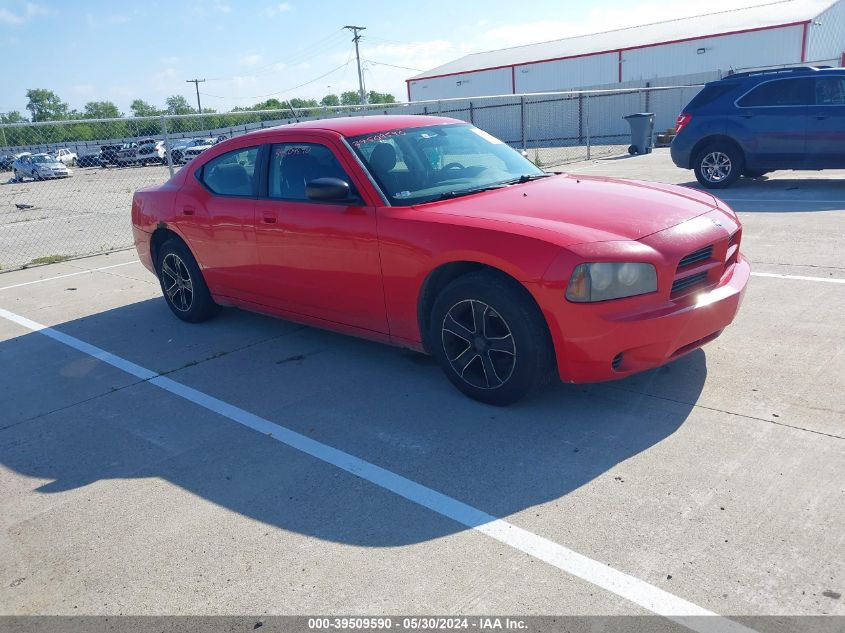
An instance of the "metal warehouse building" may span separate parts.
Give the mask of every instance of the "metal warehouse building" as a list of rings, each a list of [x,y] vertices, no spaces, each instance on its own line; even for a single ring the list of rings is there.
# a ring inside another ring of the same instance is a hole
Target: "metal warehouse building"
[[[663,85],[687,85],[718,78],[726,72],[787,65],[845,65],[845,0],[786,0],[752,7],[522,46],[471,54],[406,80],[409,101],[543,92],[584,88],[635,87]]]

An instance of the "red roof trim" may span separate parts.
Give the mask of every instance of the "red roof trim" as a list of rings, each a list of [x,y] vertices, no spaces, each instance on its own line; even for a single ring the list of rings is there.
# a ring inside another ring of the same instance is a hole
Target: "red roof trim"
[[[508,64],[481,68],[470,70],[425,76],[406,80],[407,83],[431,79],[504,69],[519,66],[526,66],[535,64],[608,54],[654,47],[699,40],[762,31],[792,27],[802,25],[810,25],[810,20],[761,27],[757,27],[707,35],[697,36],[641,45],[611,49],[589,53],[535,60],[516,64]]]
[[[802,41],[801,46],[801,55],[800,60],[803,64],[806,60],[806,54],[809,22],[805,22],[803,25]]]

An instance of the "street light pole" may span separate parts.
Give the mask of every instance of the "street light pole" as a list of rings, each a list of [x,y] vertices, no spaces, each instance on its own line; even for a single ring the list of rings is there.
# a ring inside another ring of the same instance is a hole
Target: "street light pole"
[[[207,81],[204,79],[192,79],[190,80],[186,80],[187,83],[193,83],[195,84],[197,100],[198,108],[198,113],[202,113],[200,98],[200,92],[199,94],[198,84]]]
[[[342,28],[350,30],[354,33],[353,41],[355,45],[355,49],[358,75],[359,81],[359,88],[360,100],[362,105],[367,105],[366,93],[364,89],[364,85],[359,52],[359,41],[361,37],[358,32],[367,29],[365,27],[347,25]]]

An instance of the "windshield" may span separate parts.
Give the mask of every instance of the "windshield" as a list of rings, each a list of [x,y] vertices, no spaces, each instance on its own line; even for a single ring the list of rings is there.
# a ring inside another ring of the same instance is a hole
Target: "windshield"
[[[535,176],[542,176],[543,172],[520,154],[486,132],[467,124],[450,124],[392,130],[348,138],[349,142],[393,205],[410,205],[483,190]]]
[[[35,155],[31,157],[32,162],[41,163],[53,163],[58,162],[54,158],[47,155]]]

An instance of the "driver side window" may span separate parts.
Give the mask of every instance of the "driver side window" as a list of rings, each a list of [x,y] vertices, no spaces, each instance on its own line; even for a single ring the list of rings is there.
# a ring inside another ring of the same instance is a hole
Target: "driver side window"
[[[272,145],[270,156],[268,191],[270,198],[289,200],[307,201],[306,190],[307,183],[315,179],[328,177],[337,178],[349,183],[351,195],[358,196],[357,192],[352,181],[329,147],[314,143],[285,143]]]

